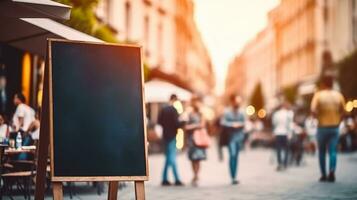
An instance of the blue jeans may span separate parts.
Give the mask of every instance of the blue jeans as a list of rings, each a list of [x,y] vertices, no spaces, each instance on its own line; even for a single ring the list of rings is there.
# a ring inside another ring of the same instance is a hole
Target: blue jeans
[[[326,176],[326,151],[328,147],[329,157],[329,172],[334,172],[336,168],[337,156],[337,148],[338,142],[339,128],[337,127],[319,127],[318,129],[317,138],[319,154],[319,161],[321,173],[324,176]]]
[[[176,139],[173,139],[169,141],[165,141],[165,149],[166,147],[165,153],[166,159],[164,168],[163,173],[163,181],[168,181],[168,171],[169,167],[172,167],[174,177],[176,182],[179,181],[180,181],[177,170],[176,161]]]
[[[276,148],[278,164],[280,166],[285,166],[286,168],[288,161],[288,140],[286,135],[277,135],[276,138]],[[282,158],[282,152],[284,156],[283,160]]]
[[[238,164],[238,160],[240,148],[244,137],[243,133],[233,133],[233,136],[232,134],[228,143],[229,159],[230,174],[232,179],[232,180],[236,180]]]

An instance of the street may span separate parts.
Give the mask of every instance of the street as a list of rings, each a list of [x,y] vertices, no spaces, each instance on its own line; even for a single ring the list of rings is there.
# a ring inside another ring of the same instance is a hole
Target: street
[[[329,200],[357,200],[357,0],[224,0],[218,1],[192,0],[0,0],[0,199],[34,199],[37,184],[37,200],[63,199],[70,200],[102,200],[115,199],[118,190],[118,200],[136,200],[135,193],[139,199],[154,200]],[[319,158],[325,161],[325,156],[319,156],[317,151],[331,153],[331,161],[326,155],[326,171],[320,168]],[[236,159],[242,143],[247,144],[239,153],[238,164]],[[221,149],[217,145],[226,145],[230,148]],[[127,181],[107,183],[118,179]],[[65,180],[74,182],[54,182]]]
[[[237,199],[357,199],[357,174],[352,172],[356,169],[357,159],[357,155],[340,155],[337,173],[337,182],[334,184],[316,182],[319,177],[317,158],[306,157],[304,166],[298,168],[293,167],[284,172],[276,172],[272,152],[267,150],[256,150],[242,153],[240,161],[239,177],[241,184],[237,186],[231,186],[229,181],[227,162],[219,163],[214,151],[210,152],[210,160],[203,163],[201,175],[201,185],[199,188],[187,187],[179,188],[175,187],[169,188],[163,188],[159,186],[160,180],[160,163],[162,163],[162,159],[156,157],[151,160],[153,169],[151,169],[152,175],[147,188],[147,199],[207,199],[205,200],[224,199],[230,200]],[[185,155],[182,155],[179,160],[179,164],[183,178],[187,182],[191,176],[191,171]]]
[[[178,158],[178,164],[181,177],[186,186],[182,187],[160,187],[161,175],[161,171],[164,160],[163,155],[152,155],[149,157],[150,165],[150,181],[146,183],[146,196],[148,200],[176,200],[181,199],[196,200],[200,199],[211,200],[223,199],[228,200],[242,199],[246,200],[267,199],[291,199],[295,200],[316,199],[357,199],[357,173],[355,173],[357,162],[357,154],[339,154],[338,158],[337,177],[337,182],[333,184],[329,183],[318,183],[319,176],[317,156],[305,156],[303,166],[299,167],[290,167],[287,171],[281,172],[275,172],[275,155],[271,150],[261,149],[242,152],[240,156],[239,173],[239,178],[242,184],[235,186],[231,186],[230,183],[226,161],[222,162],[218,162],[218,156],[215,148],[211,148],[208,153],[209,159],[202,163],[202,168],[199,188],[190,187],[191,171],[190,164],[185,153],[180,154]],[[107,198],[106,189],[102,195],[98,196],[92,188],[85,184],[76,183],[76,194],[72,199],[83,199],[90,200]],[[129,200],[134,199],[134,188],[132,183],[128,183],[126,187],[120,190],[118,195],[118,199],[123,200]],[[65,199],[70,199],[67,191],[65,195]],[[50,196],[46,199],[53,199]],[[225,153],[225,160],[227,156]]]

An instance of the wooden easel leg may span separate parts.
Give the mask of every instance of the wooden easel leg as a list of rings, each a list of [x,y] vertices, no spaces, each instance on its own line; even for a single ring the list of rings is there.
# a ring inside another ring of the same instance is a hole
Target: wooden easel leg
[[[117,200],[118,190],[118,181],[110,181],[109,183],[108,196],[108,200]]]
[[[136,200],[145,200],[145,192],[144,181],[135,181],[135,192]]]
[[[44,81],[43,91],[42,104],[40,135],[39,142],[37,148],[38,148],[37,155],[38,153],[37,164],[36,180],[35,199],[38,200],[43,200],[45,195],[46,173],[48,153],[50,141],[50,114],[49,110],[50,108],[50,104],[49,95],[50,91],[49,85],[50,81],[49,76],[49,70],[48,59],[46,59],[46,63]],[[47,54],[49,50],[47,47]]]
[[[52,183],[53,189],[53,199],[56,200],[63,200],[63,189],[62,182],[54,182]]]

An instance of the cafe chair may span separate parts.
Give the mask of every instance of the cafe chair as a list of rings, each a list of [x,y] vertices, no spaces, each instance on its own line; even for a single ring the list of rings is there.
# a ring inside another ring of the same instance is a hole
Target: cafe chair
[[[1,200],[2,195],[6,195],[11,199],[13,199],[12,195],[14,191],[14,186],[24,195],[25,199],[31,199],[31,195],[32,187],[34,184],[36,172],[37,156],[37,149],[30,153],[34,155],[31,160],[9,160],[5,163],[2,164],[4,170],[1,175],[1,179],[3,183],[3,185],[1,189],[1,193],[0,198]]]

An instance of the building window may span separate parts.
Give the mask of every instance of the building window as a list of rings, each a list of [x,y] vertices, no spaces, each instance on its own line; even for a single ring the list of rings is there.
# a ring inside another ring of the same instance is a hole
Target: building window
[[[159,59],[159,63],[162,64],[163,62],[163,27],[161,23],[159,23],[157,33],[157,43],[158,51]]]
[[[357,46],[357,0],[352,0],[352,7],[351,5],[352,11],[352,29],[353,41],[356,48]]]
[[[149,30],[150,24],[150,20],[148,16],[145,16],[144,19],[144,44],[145,54],[148,58],[149,56],[149,48],[150,44],[149,41],[150,36],[149,34],[150,28]]]
[[[107,11],[109,11],[109,0],[105,0],[101,1],[98,5],[97,14],[101,21],[104,23],[108,24],[109,20],[109,15],[111,14]]]
[[[112,20],[111,21],[112,17],[111,15],[112,15],[111,9],[112,7],[111,3],[112,4],[111,0],[107,0],[106,5],[107,3],[106,8],[107,15],[107,19],[106,23],[109,24],[110,24]]]
[[[130,2],[126,2],[125,5],[125,22],[126,40],[128,41],[130,39],[131,31],[131,6]]]

